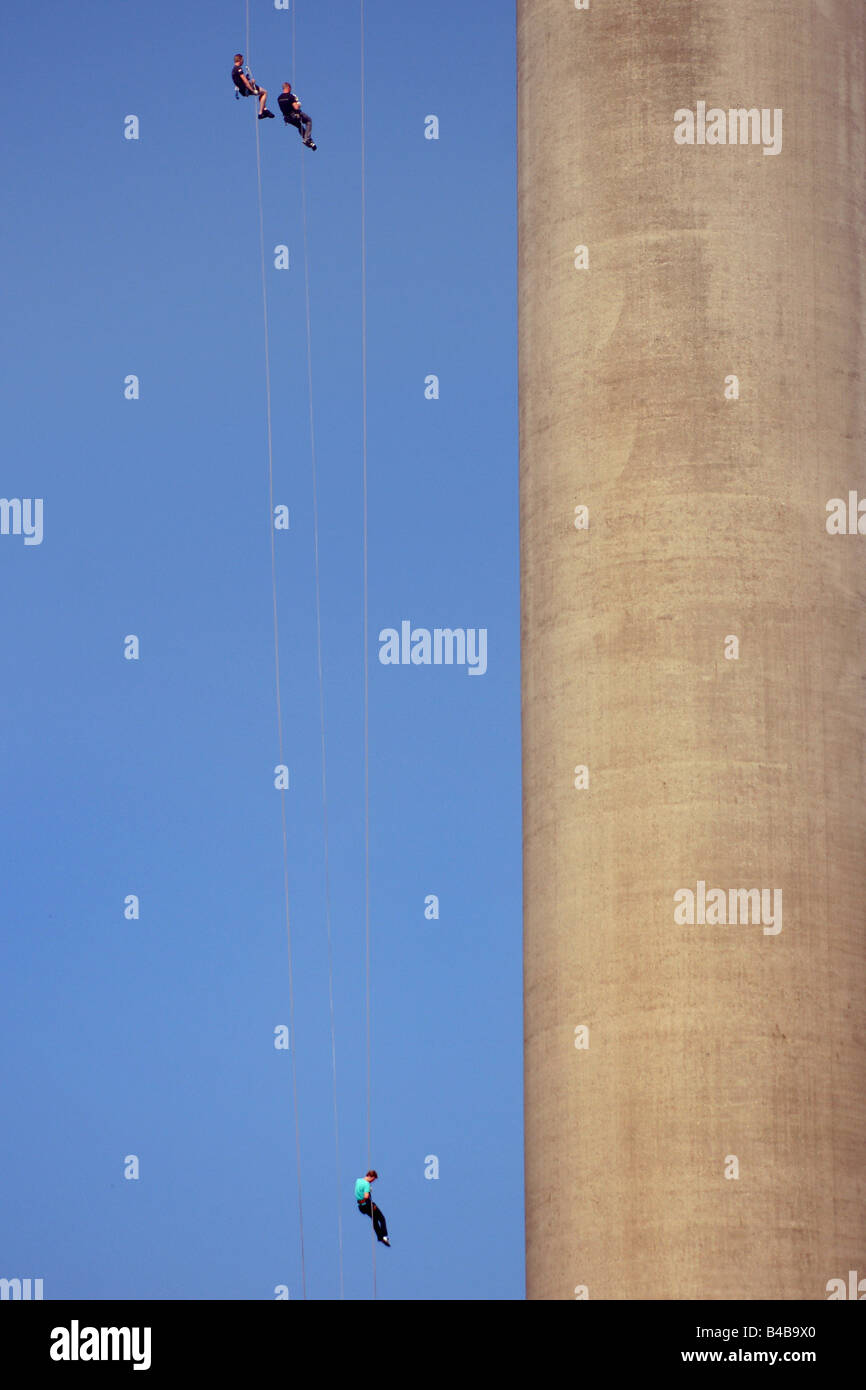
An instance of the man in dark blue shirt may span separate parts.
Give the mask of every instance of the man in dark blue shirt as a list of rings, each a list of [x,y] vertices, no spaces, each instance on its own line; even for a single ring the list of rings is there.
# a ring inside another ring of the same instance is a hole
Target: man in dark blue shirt
[[[234,65],[231,72],[232,80],[238,91],[242,96],[257,95],[259,99],[259,119],[274,118],[274,114],[266,108],[267,90],[259,87],[244,71],[242,54],[236,53],[234,57]]]
[[[310,117],[301,108],[300,99],[293,91],[290,83],[284,82],[282,94],[278,97],[278,103],[283,114],[285,123],[295,126],[298,130],[305,146],[315,151],[317,147],[311,138],[312,122]]]

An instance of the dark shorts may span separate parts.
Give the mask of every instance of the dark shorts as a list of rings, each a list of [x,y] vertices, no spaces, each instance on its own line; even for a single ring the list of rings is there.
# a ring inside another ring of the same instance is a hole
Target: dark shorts
[[[253,86],[253,90],[251,91],[245,87],[236,87],[236,90],[239,95],[245,97],[252,95],[257,95],[260,93],[260,89],[255,83]]]

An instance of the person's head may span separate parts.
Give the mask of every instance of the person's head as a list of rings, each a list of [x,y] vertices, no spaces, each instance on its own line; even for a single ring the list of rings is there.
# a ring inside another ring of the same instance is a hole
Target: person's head
[[[375,1170],[371,1170],[367,1172],[366,1177],[369,1182],[372,1182],[376,1180],[378,1176],[377,1172]]]
[[[242,63],[243,59],[243,55],[237,52],[234,56],[234,60],[236,64]]]
[[[292,88],[291,83],[287,82],[283,82],[283,91],[287,94],[291,93]]]

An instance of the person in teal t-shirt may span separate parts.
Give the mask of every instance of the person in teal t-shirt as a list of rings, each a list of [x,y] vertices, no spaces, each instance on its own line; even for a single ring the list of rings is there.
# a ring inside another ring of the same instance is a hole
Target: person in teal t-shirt
[[[375,1170],[369,1170],[364,1178],[358,1178],[355,1183],[355,1198],[360,1212],[371,1217],[375,1233],[379,1242],[390,1246],[386,1223],[383,1213],[372,1201],[371,1190],[371,1183],[377,1179],[378,1175]]]

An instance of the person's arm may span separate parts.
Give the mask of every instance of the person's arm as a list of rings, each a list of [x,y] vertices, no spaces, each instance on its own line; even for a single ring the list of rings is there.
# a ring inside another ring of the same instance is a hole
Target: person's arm
[[[248,89],[251,93],[255,93],[256,89],[256,86],[253,80],[244,72],[242,72],[243,79]]]

